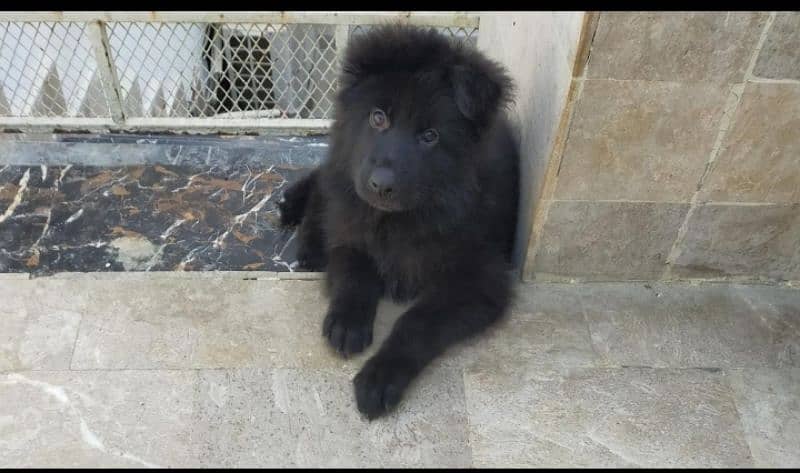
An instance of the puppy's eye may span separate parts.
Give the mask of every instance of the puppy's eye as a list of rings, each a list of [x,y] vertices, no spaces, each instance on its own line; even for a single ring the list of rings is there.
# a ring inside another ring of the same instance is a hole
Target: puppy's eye
[[[428,129],[421,133],[420,138],[421,142],[428,145],[433,145],[438,141],[439,137],[438,132],[434,129]]]
[[[376,129],[381,130],[388,128],[389,122],[388,118],[382,110],[374,108],[370,115],[370,126]]]

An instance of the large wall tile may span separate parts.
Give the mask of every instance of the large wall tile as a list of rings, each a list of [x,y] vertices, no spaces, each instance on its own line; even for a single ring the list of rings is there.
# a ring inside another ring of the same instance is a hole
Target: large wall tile
[[[688,204],[554,201],[549,210],[548,219],[544,226],[542,239],[532,269],[542,279],[547,279],[549,275],[595,280],[653,279],[659,277],[683,219],[688,209]]]
[[[734,201],[800,203],[800,84],[782,84],[748,83],[722,150],[700,194],[701,201]]]
[[[691,216],[686,236],[678,248],[680,253],[673,265],[673,274],[688,277],[712,277],[741,276],[762,277],[778,279],[800,279],[800,204],[786,205],[707,205],[698,207]]]
[[[768,15],[762,12],[694,12],[690,13],[666,12],[626,12],[622,13],[603,13],[600,18],[590,57],[588,78],[638,79],[661,81],[709,81],[729,83],[741,82]]]
[[[468,371],[465,375],[466,393],[474,466],[498,468],[565,467],[743,467],[752,466],[752,459],[746,443],[732,393],[721,373],[702,370],[600,369],[585,369],[566,372],[549,372],[511,365],[494,371]]]
[[[560,170],[556,193],[557,199],[608,200],[623,199],[657,201],[689,201],[704,170],[716,137],[729,87],[711,84],[686,84],[662,82],[588,80],[585,85],[573,119]]]
[[[759,77],[775,79],[800,79],[800,12],[778,12],[760,52],[753,74]]]

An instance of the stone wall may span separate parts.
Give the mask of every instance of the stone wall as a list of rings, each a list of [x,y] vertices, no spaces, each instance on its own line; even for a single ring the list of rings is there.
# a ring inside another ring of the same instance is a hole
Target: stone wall
[[[525,246],[524,279],[565,280],[746,279],[800,280],[800,13],[741,12],[687,13],[623,13],[587,14],[593,20],[584,22],[582,36],[591,40],[586,64],[577,62],[569,89],[574,90],[560,111],[566,132],[549,144],[547,157],[525,155],[526,161],[537,161],[539,169],[548,169],[544,184],[528,179],[523,185],[542,190],[535,203],[533,222],[525,227],[532,232]],[[533,113],[519,117],[521,128],[540,126]]]

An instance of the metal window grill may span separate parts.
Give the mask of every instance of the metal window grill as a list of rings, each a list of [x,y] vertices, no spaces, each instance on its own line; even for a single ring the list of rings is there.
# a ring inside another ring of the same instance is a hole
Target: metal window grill
[[[0,77],[2,84],[0,91],[0,115],[26,117],[42,116],[51,117],[109,117],[110,113],[100,76],[96,74],[97,66],[85,24],[72,22],[2,22],[0,26]]]
[[[477,16],[454,13],[303,14],[265,13],[252,15],[177,13],[147,14],[89,13],[57,14],[57,20],[34,21],[45,14],[8,13],[0,15],[0,127],[35,127],[217,131],[324,130],[330,124],[340,55],[350,35],[361,34],[380,22],[401,21],[430,26],[455,39],[476,43],[478,30]]]

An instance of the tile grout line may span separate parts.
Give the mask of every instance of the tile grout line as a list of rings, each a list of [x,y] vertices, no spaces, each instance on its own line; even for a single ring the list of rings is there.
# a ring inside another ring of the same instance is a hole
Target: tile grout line
[[[674,262],[680,257],[682,251],[681,247],[688,233],[689,222],[699,204],[698,200],[704,184],[714,168],[716,161],[729,130],[732,126],[735,115],[739,108],[747,82],[753,78],[752,74],[763,46],[765,42],[771,26],[776,16],[776,12],[771,12],[766,20],[757,43],[753,51],[747,68],[744,73],[742,82],[732,85],[725,104],[714,143],[704,170],[697,184],[696,189],[689,202],[689,208],[680,227],[666,260],[665,268],[661,275],[661,280],[668,280],[673,277],[672,270]]]
[[[707,178],[710,174],[732,121],[743,95],[744,83],[732,85],[726,101],[720,121],[720,126],[706,165],[689,202],[689,207],[679,228],[675,239],[666,259],[666,265],[660,279],[672,279],[672,266],[681,253],[681,246],[687,235],[689,223],[698,205],[699,195]]]
[[[73,281],[138,282],[148,281],[153,282],[171,280],[201,282],[234,282],[243,281],[269,283],[302,283],[306,282],[317,283],[322,279],[324,273],[319,273],[313,278],[283,278],[263,277],[249,278],[232,277],[225,276],[231,272],[221,271],[220,277],[199,276],[191,278],[177,278],[173,279],[156,277],[128,278],[102,277],[102,275],[113,274],[104,272],[84,273],[57,273],[61,277],[38,277],[30,278],[30,273],[0,273],[0,281],[26,281],[30,282]],[[686,278],[663,281],[660,282],[687,284],[727,283],[750,284],[760,286],[766,285],[780,287],[800,287],[800,280],[771,279],[746,276],[731,276],[718,278]],[[652,279],[583,279],[587,276],[565,276],[536,272],[539,277],[546,278],[535,281],[522,281],[518,283],[523,285],[534,284],[560,284],[564,285],[581,284],[628,283],[645,283],[653,281]],[[159,273],[132,272],[131,273],[146,275],[158,275]],[[202,274],[208,274],[212,272],[192,272]],[[92,277],[84,277],[83,274],[92,274]],[[783,204],[768,204],[772,205],[785,205]],[[72,274],[77,274],[73,279]]]
[[[724,368],[722,371],[724,381],[729,390],[734,409],[736,413],[736,416],[744,442],[747,447],[753,467],[759,468],[755,463],[751,442],[751,438],[745,425],[744,425],[742,412],[737,401],[738,396],[736,388],[731,383],[731,376],[733,371],[741,370],[741,368]]]
[[[664,84],[686,85],[687,84],[720,84],[719,81],[711,80],[670,80],[648,79],[623,79],[607,77],[594,77],[583,79],[588,82],[614,82],[623,83],[642,82]],[[800,80],[796,79],[784,79],[786,78],[777,79],[765,78],[757,76],[751,74],[747,79],[748,82],[763,83],[788,84],[800,84]]]
[[[340,374],[346,376],[354,376],[355,372],[350,373],[339,368],[328,366],[304,366],[300,365],[294,366],[261,364],[251,365],[244,364],[237,366],[214,366],[200,367],[196,366],[178,367],[171,366],[151,368],[138,368],[134,367],[126,368],[113,367],[79,368],[74,369],[70,368],[54,369],[46,368],[0,369],[0,375],[4,375],[16,373],[95,373],[118,372],[202,372],[218,371],[222,372],[229,371],[255,371],[259,370],[266,371],[311,371],[332,374]]]
[[[777,79],[763,78],[753,75],[748,79],[748,82],[756,83],[771,84],[791,84],[795,85],[800,84],[800,80],[794,79]]]
[[[36,275],[27,271],[16,273],[12,272],[0,273],[0,280],[13,280],[48,281],[61,280],[78,281],[76,280],[95,281],[135,282],[148,281],[242,281],[293,282],[318,281],[324,279],[325,272],[277,272],[265,271],[261,274],[254,274],[258,271],[249,272],[225,270],[201,271],[164,271],[150,272],[141,270],[111,272],[101,271],[87,271],[83,272],[61,271],[46,275]]]
[[[592,335],[591,325],[585,303],[582,293],[578,293],[578,301],[583,317],[584,322],[589,339],[589,346],[596,358],[592,362],[594,368],[598,368],[607,367],[608,361],[605,355],[601,354],[595,344]]]
[[[73,345],[69,361],[68,367],[68,371],[75,371],[73,368],[74,359],[74,355],[76,350],[78,340],[80,335],[83,322],[85,315],[84,313],[81,313],[81,317],[79,321],[78,327],[76,331],[75,339]]]
[[[688,201],[675,201],[663,200],[665,201],[649,200],[621,199],[550,199],[549,202],[565,202],[588,203],[619,203],[642,204],[661,204],[684,205],[689,205]],[[793,202],[748,202],[726,201],[709,201],[702,205],[733,206],[750,206],[748,207],[785,205],[786,206],[795,205]]]
[[[0,376],[15,374],[52,373],[77,374],[84,373],[108,373],[139,372],[143,373],[154,372],[178,372],[183,373],[194,372],[198,373],[207,372],[289,371],[296,372],[311,372],[352,377],[355,373],[345,372],[333,367],[315,367],[268,365],[244,365],[240,366],[216,367],[198,367],[176,368],[169,367],[159,368],[92,368],[70,369],[31,369],[33,368],[0,370]],[[647,370],[694,371],[698,370],[705,371],[724,372],[728,370],[742,368],[716,365],[717,366],[708,366],[663,365],[663,366],[614,364],[610,365],[580,366],[576,365],[567,367],[578,371],[593,370],[603,370],[607,371],[635,369]],[[467,367],[449,367],[445,366],[444,369],[460,372],[463,376]],[[778,369],[768,365],[767,369]]]
[[[538,278],[534,281],[525,281],[520,284],[548,284],[567,285],[610,284],[641,284],[655,282],[670,284],[698,286],[709,284],[739,284],[757,286],[781,287],[795,289],[800,289],[800,280],[766,279],[758,279],[748,276],[732,276],[720,278],[680,278],[665,280],[643,279],[584,279],[585,275],[579,277],[571,276],[560,276],[547,273],[535,272],[534,275]]]

